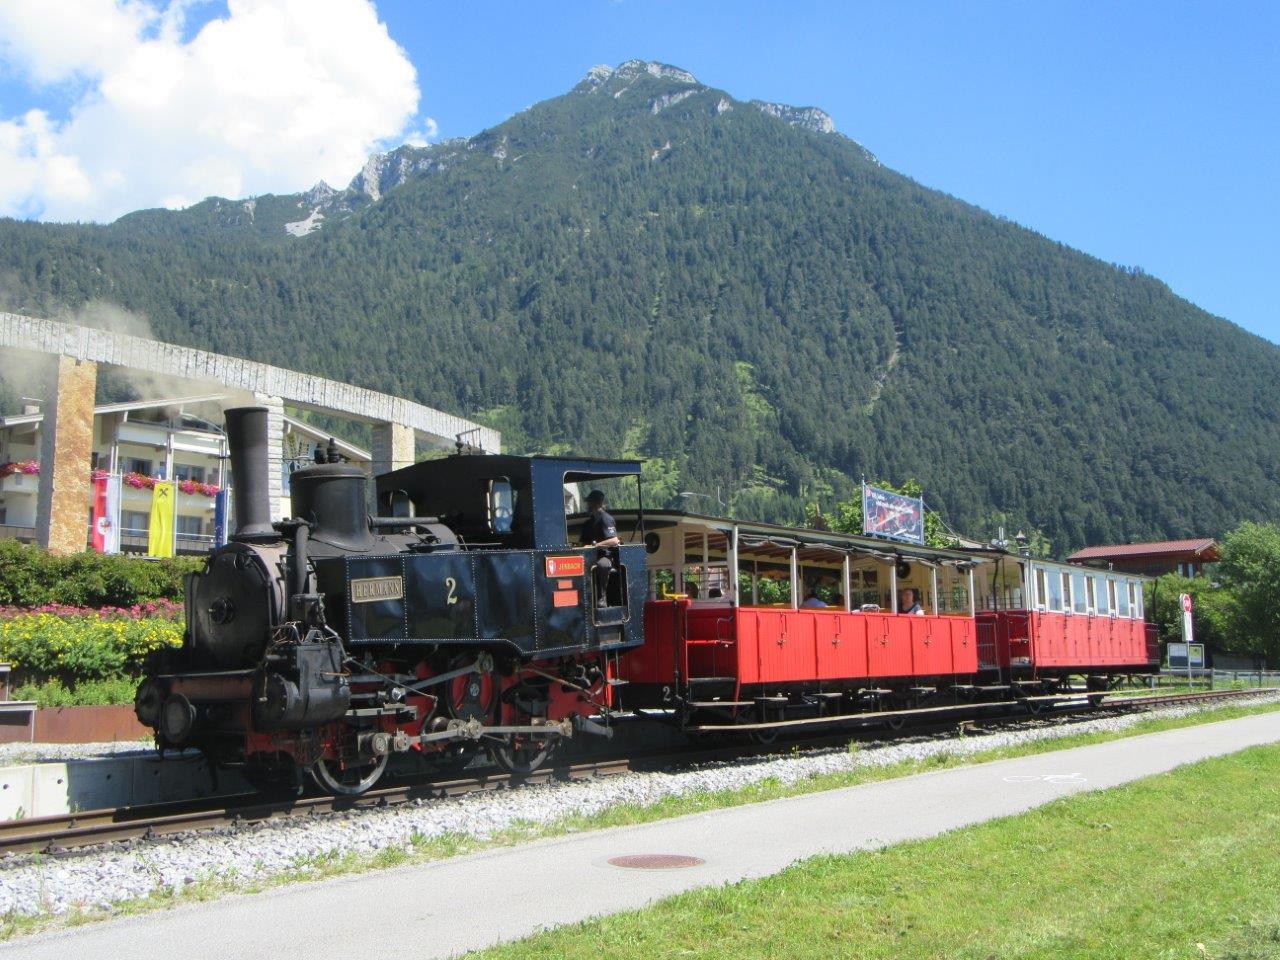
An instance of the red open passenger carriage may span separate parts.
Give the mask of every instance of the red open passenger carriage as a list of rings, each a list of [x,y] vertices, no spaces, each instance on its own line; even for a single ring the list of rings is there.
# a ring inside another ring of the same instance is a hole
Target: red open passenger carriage
[[[835,533],[664,512],[643,515],[650,594],[645,610],[645,644],[621,657],[620,676],[627,684],[622,701],[635,710],[665,709],[684,726],[789,722],[1018,698],[1050,697],[1069,690],[1068,677],[1085,676],[1090,689],[1100,689],[1121,674],[1151,671],[1158,660],[1142,618],[1142,578],[1089,571],[986,549],[939,549]],[[617,513],[620,531],[639,535],[637,514]],[[923,612],[903,613],[900,603],[910,589]],[[806,606],[805,598],[815,587],[833,603]],[[782,603],[763,604],[765,592],[784,598]]]

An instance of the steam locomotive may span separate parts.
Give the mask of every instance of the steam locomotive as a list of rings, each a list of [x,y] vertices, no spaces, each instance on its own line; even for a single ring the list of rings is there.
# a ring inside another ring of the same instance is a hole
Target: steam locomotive
[[[496,764],[518,773],[537,769],[564,739],[577,735],[609,735],[619,653],[643,643],[644,545],[586,549],[569,544],[565,506],[566,484],[639,475],[636,461],[459,454],[386,473],[376,479],[377,516],[369,515],[366,474],[318,447],[314,463],[291,473],[291,519],[270,522],[267,408],[245,407],[225,412],[237,526],[227,545],[214,550],[186,585],[187,628],[183,646],[157,655],[135,696],[136,714],[165,748],[197,748],[217,766],[236,766],[259,788],[299,788],[305,771],[327,792],[364,793],[382,776],[393,752],[448,758],[486,749]]]

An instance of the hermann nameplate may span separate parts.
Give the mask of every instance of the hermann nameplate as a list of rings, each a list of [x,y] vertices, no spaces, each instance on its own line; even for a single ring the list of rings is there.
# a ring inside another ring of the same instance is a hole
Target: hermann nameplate
[[[403,599],[403,578],[399,576],[385,577],[354,579],[350,581],[350,595],[352,603],[362,603]]]

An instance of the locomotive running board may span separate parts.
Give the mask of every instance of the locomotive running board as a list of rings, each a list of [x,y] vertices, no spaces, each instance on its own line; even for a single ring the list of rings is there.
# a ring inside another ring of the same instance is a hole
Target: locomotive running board
[[[1095,693],[1089,696],[1082,694],[1065,694],[1022,697],[1011,700],[958,704],[936,707],[889,711],[875,711],[759,723],[723,724],[708,724],[681,727],[685,732],[746,732],[794,727],[873,723],[890,718],[907,718],[947,712],[963,711],[967,712],[975,709],[1013,706],[1034,701],[1052,701],[1056,703],[1088,703],[1090,696],[1099,697],[1101,693]]]

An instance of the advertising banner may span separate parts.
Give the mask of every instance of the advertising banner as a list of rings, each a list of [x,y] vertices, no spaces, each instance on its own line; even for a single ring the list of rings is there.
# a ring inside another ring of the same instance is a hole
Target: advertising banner
[[[154,484],[149,529],[148,554],[157,557],[170,557],[174,555],[174,539],[176,496],[176,485],[172,482],[161,482]]]
[[[909,497],[863,484],[863,530],[865,534],[920,544],[924,544],[924,508],[922,499]]]

